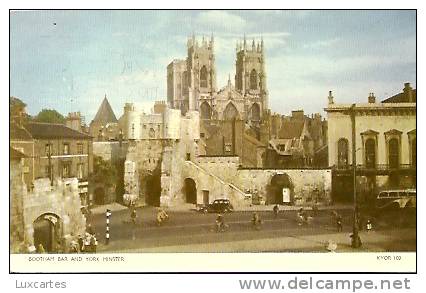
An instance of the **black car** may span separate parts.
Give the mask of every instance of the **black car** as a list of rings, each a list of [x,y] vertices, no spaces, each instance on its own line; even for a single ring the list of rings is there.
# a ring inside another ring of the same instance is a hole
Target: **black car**
[[[227,199],[216,199],[211,203],[207,205],[200,208],[199,211],[201,212],[208,213],[206,212],[215,213],[222,213],[231,212],[233,211],[233,207],[229,200]]]

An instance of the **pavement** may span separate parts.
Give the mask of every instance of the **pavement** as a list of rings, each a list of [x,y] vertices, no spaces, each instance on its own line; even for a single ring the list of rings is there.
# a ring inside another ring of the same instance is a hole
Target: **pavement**
[[[111,210],[112,212],[124,210],[129,208],[128,207],[120,204],[118,203],[110,203],[112,204],[108,204],[99,206],[92,207],[91,210],[92,214],[97,215],[95,214],[100,214],[105,213],[107,209]]]
[[[360,236],[363,243],[362,247],[355,249],[350,246],[350,233],[332,233],[317,235],[303,235],[268,238],[227,242],[221,242],[189,244],[141,248],[127,249],[123,249],[107,252],[132,253],[154,253],[168,252],[183,253],[187,252],[196,253],[202,252],[207,253],[253,252],[327,252],[326,245],[330,240],[337,244],[336,252],[381,252],[392,251],[385,246],[398,240],[402,242],[406,241],[412,243],[416,238],[416,229],[409,228],[407,229],[400,229],[392,231],[380,231],[360,232]],[[412,251],[412,247],[407,247],[406,251]]]

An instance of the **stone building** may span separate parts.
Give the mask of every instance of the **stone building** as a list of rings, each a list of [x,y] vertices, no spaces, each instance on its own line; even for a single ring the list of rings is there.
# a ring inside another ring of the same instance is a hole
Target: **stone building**
[[[327,122],[323,120],[320,114],[316,113],[309,116],[305,115],[303,110],[292,111],[292,116],[285,116],[277,114],[268,116],[268,129],[269,135],[268,148],[265,161],[265,166],[269,168],[285,168],[324,167],[328,167],[328,161],[324,159],[320,160],[318,155],[323,153],[326,148],[327,142],[326,128]]]
[[[82,204],[86,204],[88,199],[88,176],[93,171],[92,140],[91,136],[81,132],[76,131],[61,124],[41,123],[31,122],[21,126],[11,122],[10,131],[10,145],[27,156],[24,160],[23,170],[25,183],[28,189],[32,189],[34,180],[41,178],[49,178],[53,181],[58,178],[77,178],[79,183],[79,188]]]
[[[333,195],[336,200],[351,200],[353,191],[352,154],[352,126],[351,115],[354,115],[356,164],[357,186],[360,200],[368,201],[373,199],[380,189],[416,187],[416,149],[417,145],[416,136],[416,91],[411,88],[410,84],[406,82],[403,92],[384,100],[380,103],[376,101],[374,94],[370,93],[367,103],[361,104],[336,104],[330,91],[328,105],[325,109],[328,117],[328,148],[329,166],[333,168]]]
[[[22,253],[35,252],[36,248],[41,244],[46,252],[67,252],[71,241],[77,239],[78,235],[84,235],[86,227],[86,220],[81,211],[81,206],[78,182],[76,178],[70,180],[64,181],[57,179],[51,184],[49,178],[37,179],[33,182],[34,186],[31,191],[27,190],[24,180],[23,167],[26,155],[11,147],[10,152],[10,241],[11,253]]]
[[[94,118],[91,122],[89,126],[89,134],[93,137],[95,141],[106,141],[111,140],[118,139],[119,133],[118,121],[112,109],[106,96],[106,94]]]
[[[230,77],[227,85],[217,91],[216,86],[216,76],[214,46],[213,35],[210,40],[202,39],[201,44],[194,36],[188,40],[187,46],[188,52],[186,60],[173,60],[167,67],[167,83],[168,103],[173,108],[181,110],[183,114],[188,110],[199,110],[201,119],[226,120],[238,120],[249,121],[257,126],[268,108],[268,92],[266,83],[265,54],[263,40],[256,44],[254,39],[250,48],[245,38],[243,44],[237,44],[235,86],[232,85]]]

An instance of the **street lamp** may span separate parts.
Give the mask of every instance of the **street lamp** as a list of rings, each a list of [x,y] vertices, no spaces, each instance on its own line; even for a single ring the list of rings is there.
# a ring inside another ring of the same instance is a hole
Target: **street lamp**
[[[350,113],[352,129],[352,155],[353,177],[353,196],[354,204],[353,227],[353,231],[351,237],[351,246],[354,248],[359,248],[362,244],[359,234],[358,219],[358,206],[357,202],[356,183],[356,144],[355,115],[355,108],[356,104],[352,104],[352,105],[349,111]]]

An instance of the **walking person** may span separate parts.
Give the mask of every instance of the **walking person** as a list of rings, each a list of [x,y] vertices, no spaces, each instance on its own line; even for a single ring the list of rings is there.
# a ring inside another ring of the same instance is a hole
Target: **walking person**
[[[336,213],[336,227],[338,232],[342,232],[343,228],[342,220],[342,216],[340,214]]]
[[[274,217],[277,218],[278,217],[279,209],[278,204],[275,204],[273,208]]]
[[[367,232],[370,232],[372,229],[372,223],[370,219],[368,219],[366,224],[366,228]]]

